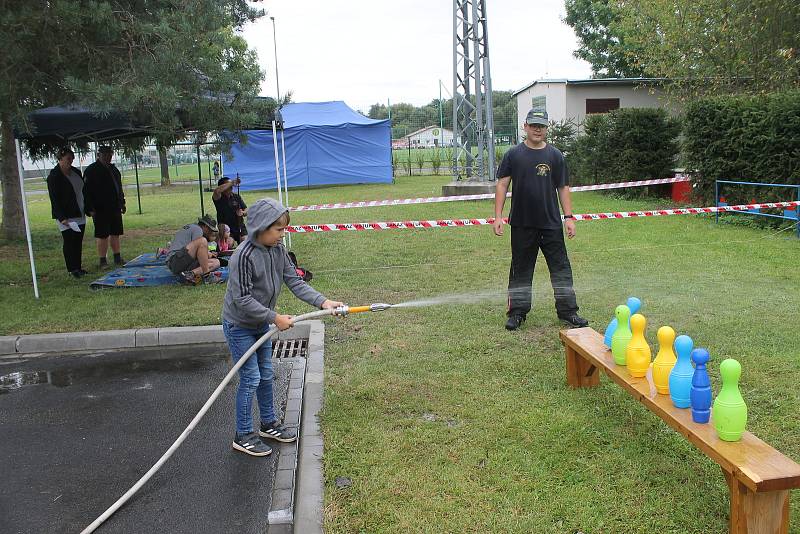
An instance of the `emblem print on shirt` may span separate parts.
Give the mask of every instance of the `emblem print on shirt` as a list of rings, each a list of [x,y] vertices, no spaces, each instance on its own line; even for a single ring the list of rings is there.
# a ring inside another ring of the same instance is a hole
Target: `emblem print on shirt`
[[[546,176],[550,173],[551,169],[550,169],[549,165],[543,163],[536,165],[537,171],[537,175],[540,176]]]

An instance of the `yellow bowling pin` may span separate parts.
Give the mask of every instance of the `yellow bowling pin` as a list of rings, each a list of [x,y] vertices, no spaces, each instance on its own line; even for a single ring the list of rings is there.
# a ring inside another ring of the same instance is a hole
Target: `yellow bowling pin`
[[[636,377],[645,377],[651,362],[651,350],[645,338],[644,333],[646,325],[646,320],[644,316],[640,314],[634,314],[630,320],[632,336],[626,350],[626,365],[631,376]]]
[[[653,371],[652,375],[654,384],[658,393],[665,395],[669,395],[669,376],[677,360],[673,347],[676,336],[674,329],[668,326],[662,326],[657,333],[659,344],[659,350],[653,363]]]

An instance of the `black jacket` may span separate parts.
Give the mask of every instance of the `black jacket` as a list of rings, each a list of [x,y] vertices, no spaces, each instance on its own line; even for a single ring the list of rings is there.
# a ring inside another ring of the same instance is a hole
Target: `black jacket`
[[[87,167],[85,171],[84,200],[86,213],[96,212],[105,213],[120,213],[122,208],[126,204],[119,170],[113,165],[105,166],[102,162],[96,161]]]
[[[51,206],[52,218],[60,221],[71,218],[79,218],[84,215],[80,210],[74,189],[68,178],[65,176],[57,164],[50,172],[47,178],[47,185]],[[70,168],[83,180],[80,170],[74,167]]]

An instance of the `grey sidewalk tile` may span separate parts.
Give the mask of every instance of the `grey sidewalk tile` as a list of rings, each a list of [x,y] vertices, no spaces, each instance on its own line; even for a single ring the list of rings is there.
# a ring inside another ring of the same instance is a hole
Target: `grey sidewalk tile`
[[[61,352],[85,350],[127,348],[135,346],[135,330],[110,330],[109,331],[87,332],[77,332],[20,336],[17,342],[17,352],[23,353],[40,352],[50,352],[57,351]]]
[[[285,415],[284,414],[283,424],[287,426],[294,426],[299,425],[300,421],[300,412],[295,410],[291,411],[287,411]]]
[[[0,354],[3,355],[9,354],[13,354],[17,352],[17,341],[19,336],[0,336]]]
[[[293,490],[294,486],[295,470],[293,469],[283,469],[277,471],[274,481],[274,489],[289,489]]]
[[[209,343],[222,343],[226,342],[221,325],[210,325],[208,326],[161,328],[159,332],[159,345],[163,346],[170,345]]]
[[[135,347],[142,347],[159,346],[159,328],[148,328],[146,329],[139,329],[135,331]]]

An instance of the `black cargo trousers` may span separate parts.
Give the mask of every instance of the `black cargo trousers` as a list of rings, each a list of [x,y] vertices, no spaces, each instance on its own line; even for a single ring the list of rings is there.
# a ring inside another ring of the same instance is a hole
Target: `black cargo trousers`
[[[546,229],[530,227],[511,226],[511,237],[512,259],[509,276],[507,316],[517,315],[525,317],[531,309],[532,301],[532,280],[538,254],[541,249],[549,269],[551,282],[553,288],[557,315],[562,318],[579,312],[573,285],[573,276],[567,252],[562,228]]]

